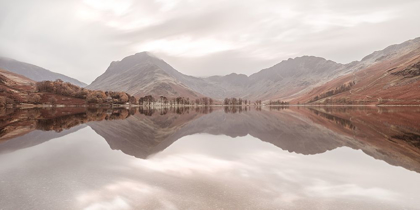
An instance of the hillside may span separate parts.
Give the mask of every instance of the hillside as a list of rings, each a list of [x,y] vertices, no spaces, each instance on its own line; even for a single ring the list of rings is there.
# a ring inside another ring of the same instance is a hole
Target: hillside
[[[393,45],[382,50],[373,53],[362,59],[361,63],[371,63],[368,67],[352,73],[341,76],[315,88],[307,94],[293,100],[292,103],[340,104],[384,104],[388,105],[405,104],[420,104],[420,95],[418,94],[420,90],[420,37],[397,45]]]
[[[25,77],[24,76],[0,69],[0,107],[7,107],[19,105],[30,106],[57,105],[90,105],[94,106],[98,105],[105,106],[109,106],[113,104],[124,104],[128,103],[133,104],[137,104],[138,102],[136,98],[124,92],[115,92],[111,91],[107,92],[101,91],[94,91],[83,88],[61,80],[36,82]]]
[[[29,79],[21,75],[17,74],[1,69],[0,70],[0,107],[8,104],[12,104],[27,101],[29,100],[29,94],[34,93],[36,90],[35,81]]]
[[[59,79],[65,82],[69,82],[73,84],[81,87],[85,87],[87,84],[84,83],[70,77],[66,76],[62,74],[56,73],[35,65],[30,64],[7,58],[1,57],[0,58],[0,68],[18,74],[23,75],[28,78],[35,81],[54,81],[58,79]]]
[[[111,63],[106,72],[93,81],[87,88],[92,90],[119,91],[123,91],[135,96],[142,96],[146,95],[174,97],[179,96],[194,98],[200,98],[202,95],[193,91],[171,74],[167,72],[167,68],[161,66],[163,65],[159,59],[146,52],[142,52],[125,58],[120,61],[115,61]]]

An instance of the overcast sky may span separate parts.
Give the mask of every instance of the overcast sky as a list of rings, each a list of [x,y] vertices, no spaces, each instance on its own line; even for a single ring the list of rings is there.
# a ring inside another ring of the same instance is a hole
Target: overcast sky
[[[0,0],[0,55],[30,63],[67,75],[88,83],[104,72],[111,62],[141,51],[148,51],[163,59],[183,73],[196,76],[223,75],[234,72],[248,75],[273,65],[285,59],[306,55],[313,55],[343,63],[359,60],[366,55],[376,50],[420,36],[420,0],[414,0],[245,0],[58,0]]]

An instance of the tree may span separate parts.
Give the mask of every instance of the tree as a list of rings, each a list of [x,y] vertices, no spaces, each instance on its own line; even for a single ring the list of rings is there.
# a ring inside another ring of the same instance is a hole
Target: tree
[[[57,99],[54,97],[50,97],[48,100],[51,105],[55,105],[57,103]]]
[[[105,93],[102,91],[92,91],[87,95],[87,99],[86,99],[88,103],[102,103],[106,101],[106,97],[107,97]]]
[[[137,104],[137,99],[133,96],[131,96],[129,101],[131,105],[132,104]]]
[[[34,104],[39,104],[41,101],[41,96],[40,96],[37,94],[33,93],[29,95],[28,98],[28,102]]]
[[[144,103],[150,107],[155,102],[155,98],[151,95],[148,95],[144,97],[143,102]]]

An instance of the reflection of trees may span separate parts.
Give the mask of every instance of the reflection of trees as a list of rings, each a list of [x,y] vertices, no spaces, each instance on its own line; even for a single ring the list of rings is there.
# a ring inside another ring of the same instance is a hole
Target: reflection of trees
[[[124,119],[136,113],[136,109],[132,110],[122,109],[84,108],[57,108],[41,109],[0,109],[0,138],[8,133],[15,132],[19,135],[19,130],[25,127],[32,127],[39,130],[48,131],[53,130],[59,132],[84,123],[91,121],[113,120]]]
[[[289,106],[269,106],[269,110],[272,111],[270,110],[274,110],[281,111],[279,110],[289,109]]]
[[[185,107],[179,106],[181,107],[166,107],[158,109],[149,107],[139,107],[138,109],[139,113],[147,116],[151,116],[157,113],[160,115],[165,115],[173,113],[182,115],[183,114],[188,114],[191,112],[201,113],[206,114],[213,112],[213,108],[208,106],[196,107]]]
[[[344,119],[327,113],[321,112],[317,110],[310,108],[308,109],[317,115],[328,119],[335,122],[337,124],[342,126],[343,127],[348,128],[352,130],[355,130],[356,128],[350,120]],[[346,110],[339,110],[342,111],[348,111]]]
[[[224,109],[225,113],[242,113],[242,111],[248,111],[248,107],[243,108],[242,106],[224,106]]]
[[[55,118],[49,119],[41,119],[37,120],[36,127],[36,129],[41,130],[48,131],[53,130],[59,132],[63,131],[64,130],[87,122],[88,120],[86,113],[78,113],[76,114],[63,116]]]
[[[146,108],[142,107],[139,107],[139,113],[147,116],[152,116],[156,109],[154,109],[150,107],[144,107]]]
[[[54,118],[48,119],[38,119],[36,125],[36,129],[41,130],[47,131],[52,130],[59,132],[72,127],[92,121],[113,120],[125,119],[131,115],[130,110],[124,109],[107,109],[93,108],[89,108],[85,112],[79,113],[75,113]]]

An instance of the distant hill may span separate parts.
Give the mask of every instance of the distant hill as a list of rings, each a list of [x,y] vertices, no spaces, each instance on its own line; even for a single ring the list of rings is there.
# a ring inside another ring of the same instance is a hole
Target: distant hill
[[[26,77],[35,81],[43,81],[47,80],[52,81],[59,79],[60,79],[65,82],[69,82],[73,84],[81,87],[85,87],[87,84],[84,83],[70,77],[66,76],[65,75],[53,72],[38,66],[22,62],[12,59],[1,57],[0,58],[0,68],[15,73],[22,75]]]
[[[333,78],[348,71],[345,65],[341,64],[318,57],[310,56],[305,56],[283,61],[269,68],[260,71],[249,76],[237,74],[232,74],[225,76],[215,76],[204,79],[209,83],[215,86],[221,87],[225,90],[223,94],[213,95],[216,97],[239,97],[254,100],[265,100],[273,98],[288,98],[300,93],[317,84],[327,79]]]
[[[10,99],[18,102],[28,101],[28,94],[36,91],[35,81],[34,81],[23,76],[6,70],[0,69],[0,107],[4,106],[7,103],[11,103]]]

